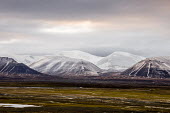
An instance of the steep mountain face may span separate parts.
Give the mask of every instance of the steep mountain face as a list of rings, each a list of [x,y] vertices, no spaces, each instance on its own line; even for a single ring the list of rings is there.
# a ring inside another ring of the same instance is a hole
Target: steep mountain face
[[[21,63],[17,63],[14,59],[6,57],[0,57],[0,74],[42,74],[36,71]]]
[[[72,58],[85,60],[95,64],[104,57],[97,56],[84,52],[76,50],[72,50],[74,51],[61,51],[56,53],[55,55],[58,56],[63,56]]]
[[[143,77],[152,78],[170,78],[170,57],[155,57],[153,58],[148,58],[144,60],[143,60],[136,64],[132,67],[123,72],[122,75],[135,76]]]
[[[101,71],[102,70],[93,64],[89,62],[84,60],[71,58],[62,56],[57,56],[55,57],[48,57],[30,65],[32,68],[42,73],[49,74],[49,75],[64,76],[69,76],[67,75],[72,76],[96,76],[100,75],[97,73]]]
[[[130,67],[134,65],[136,63],[146,58],[139,56],[135,55],[125,52],[115,52],[110,55],[104,58],[99,61],[98,61],[96,65],[102,69],[108,69],[106,70],[110,69],[109,70],[121,71],[125,70]]]

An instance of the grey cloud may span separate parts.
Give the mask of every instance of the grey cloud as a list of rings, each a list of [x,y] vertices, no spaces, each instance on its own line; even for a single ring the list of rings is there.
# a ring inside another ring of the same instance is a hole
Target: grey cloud
[[[170,22],[169,24],[170,15],[169,8],[170,4],[170,0],[102,0],[0,0],[0,41],[5,40],[9,40],[15,38],[21,37],[30,41],[25,41],[19,42],[12,44],[0,45],[0,50],[5,50],[9,52],[22,53],[26,52],[29,53],[40,53],[40,54],[57,51],[59,49],[79,49],[87,51],[95,54],[106,55],[112,52],[117,50],[130,52],[146,56],[164,55],[168,55],[170,53],[169,46],[170,41],[169,36]],[[84,20],[97,21],[107,23],[111,25],[104,28],[100,28],[92,33],[80,34],[72,34],[66,35],[62,34],[46,34],[37,31],[42,27],[43,21],[82,21]],[[120,29],[116,28],[120,25]],[[119,25],[114,27],[114,24]]]
[[[151,16],[151,12],[153,16],[158,16],[163,15],[161,16],[166,16],[170,14],[167,10],[166,12],[166,7],[169,7],[170,3],[169,1],[151,0],[0,0],[0,11],[1,15],[6,16],[13,16],[25,18],[52,19],[82,19],[107,19],[107,17],[121,16],[130,15],[136,15]],[[162,5],[162,7],[159,6]]]

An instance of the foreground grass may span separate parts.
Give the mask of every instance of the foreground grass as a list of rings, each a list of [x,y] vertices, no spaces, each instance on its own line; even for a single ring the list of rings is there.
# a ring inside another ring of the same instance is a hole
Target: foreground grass
[[[125,112],[170,112],[170,90],[161,88],[148,88],[128,89],[106,88],[88,88],[66,87],[33,87],[35,88],[29,87],[26,88],[22,87],[1,87],[0,90],[0,103],[10,103],[27,104],[40,106],[42,107],[32,108],[6,108],[0,107],[0,113],[16,113],[20,112],[21,113],[39,113],[37,112],[46,113],[87,113],[85,112],[92,113],[102,113]]]

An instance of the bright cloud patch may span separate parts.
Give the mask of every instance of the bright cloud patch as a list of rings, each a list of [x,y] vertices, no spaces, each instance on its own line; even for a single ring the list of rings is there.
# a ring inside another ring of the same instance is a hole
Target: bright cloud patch
[[[0,44],[9,44],[17,42],[19,42],[19,40],[17,39],[12,39],[8,40],[0,41]]]
[[[77,33],[81,33],[92,32],[94,29],[92,23],[90,21],[86,21],[84,22],[68,23],[62,23],[51,25],[51,24],[47,26],[42,29],[41,28],[41,32],[50,33],[54,33],[52,34],[59,33],[70,33],[68,34]]]

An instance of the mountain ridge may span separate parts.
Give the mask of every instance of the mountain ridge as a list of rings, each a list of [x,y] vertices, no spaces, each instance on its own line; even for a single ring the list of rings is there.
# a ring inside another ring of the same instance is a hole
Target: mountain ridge
[[[90,62],[80,59],[76,59],[63,56],[56,56],[54,57],[48,57],[41,60],[37,62],[30,65],[30,67],[42,73],[48,74],[50,75],[63,76],[67,75],[72,76],[96,76],[100,75],[97,73],[101,71],[101,69],[97,67],[97,66]]]
[[[6,57],[0,57],[0,73],[3,74],[42,74],[32,69],[25,65],[26,64],[16,62],[14,59]]]
[[[100,68],[105,70],[118,71],[118,72],[123,71],[130,67],[136,63],[140,60],[144,59],[145,58],[137,55],[136,55],[125,52],[119,51],[114,52],[111,54],[105,57],[101,57],[99,56],[93,55],[89,53],[77,50],[73,50],[71,51],[59,51],[54,54],[50,55],[35,56],[31,55],[8,55],[15,59],[18,63],[19,62],[26,64],[28,66],[29,66],[34,63],[44,58],[52,56],[64,56],[66,57],[80,59],[88,61],[94,64]]]
[[[125,52],[116,51],[100,60],[97,64],[100,68],[105,69],[111,69],[115,70],[120,71],[124,70],[128,68],[134,64],[146,58],[143,58],[145,57],[140,56]]]
[[[143,77],[152,78],[170,78],[170,57],[168,56],[163,56],[161,57],[156,57],[146,58],[146,59],[139,62],[133,66],[121,73],[124,75],[133,76]]]

